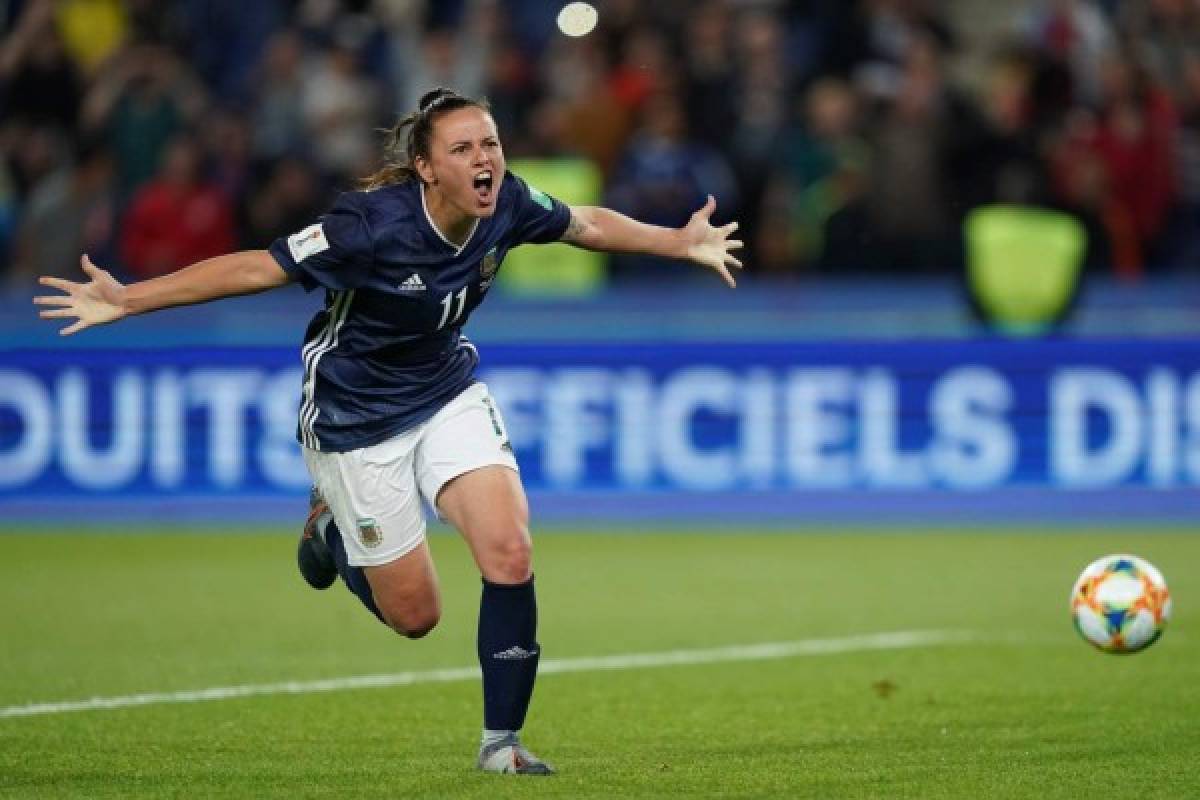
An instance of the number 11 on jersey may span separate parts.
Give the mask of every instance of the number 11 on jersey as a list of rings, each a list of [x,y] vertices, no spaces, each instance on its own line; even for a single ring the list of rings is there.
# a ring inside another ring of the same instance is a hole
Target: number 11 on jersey
[[[443,328],[448,324],[453,324],[461,317],[465,308],[465,302],[470,285],[464,287],[456,293],[451,292],[446,294],[441,301],[443,308],[442,316],[437,328],[439,330]],[[452,318],[450,314],[453,304],[453,298],[457,298],[457,307]]]

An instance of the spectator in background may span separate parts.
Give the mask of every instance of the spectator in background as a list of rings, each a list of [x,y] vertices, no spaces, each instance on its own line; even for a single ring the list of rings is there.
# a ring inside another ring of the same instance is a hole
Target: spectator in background
[[[257,159],[271,160],[299,150],[305,144],[303,98],[305,50],[300,36],[293,29],[283,29],[271,37],[251,80],[253,100],[250,110],[254,154]]]
[[[721,197],[725,215],[736,215],[738,201],[736,183],[731,169],[720,153],[689,137],[682,103],[676,95],[665,93],[647,99],[641,115],[641,122],[615,172],[609,186],[607,205],[627,215],[633,215],[650,224],[673,228],[685,223],[695,208],[703,204],[708,195]],[[653,275],[677,275],[678,265],[644,257],[617,255],[613,261],[614,274]]]
[[[188,62],[214,94],[225,102],[244,101],[252,71],[273,31],[279,28],[285,19],[281,0],[173,0],[174,12],[187,34],[182,43],[186,51]]]
[[[287,156],[273,162],[264,180],[252,190],[246,205],[241,237],[241,249],[265,249],[276,239],[307,227],[332,201],[321,189],[321,181],[304,158]]]
[[[1072,80],[1072,103],[1098,104],[1102,93],[1096,66],[1115,45],[1115,40],[1109,20],[1101,9],[1090,0],[1040,0],[1034,6],[1023,14],[1019,21],[1019,27],[1025,41],[1037,49],[1068,66]]]
[[[1188,92],[1187,64],[1190,54],[1200,49],[1200,5],[1194,0],[1142,0],[1120,4],[1118,12],[1119,28],[1138,58],[1159,84],[1178,97]]]
[[[122,259],[130,275],[140,280],[166,274],[184,266],[234,249],[235,239],[232,208],[228,199],[215,185],[203,179],[201,171],[202,154],[197,140],[191,134],[181,134],[172,139],[167,148],[159,174],[136,193],[123,224],[123,233],[120,245]]]
[[[529,121],[535,105],[537,91],[535,66],[514,42],[502,36],[491,49],[486,68],[484,96],[489,100],[490,110],[500,130],[506,131],[506,150],[516,158],[536,154],[544,156],[549,154],[545,151],[540,152],[529,142]]]
[[[395,88],[394,102],[398,108],[415,108],[418,100],[432,86],[454,86],[468,96],[481,96],[485,85],[488,64],[491,57],[491,45],[499,27],[498,10],[491,3],[474,3],[468,11],[460,27],[441,26],[426,30],[415,25],[392,32],[392,84]]]
[[[542,74],[548,98],[535,112],[533,136],[549,147],[548,151],[583,156],[592,160],[606,176],[611,173],[627,141],[632,122],[629,111],[617,98],[607,78],[607,64],[597,43],[588,39],[567,39],[560,37],[551,46],[543,63]]]
[[[11,35],[7,36],[0,47],[0,84],[3,100],[0,107],[5,124],[19,121],[34,125],[48,125],[70,132],[75,128],[82,91],[82,83],[74,65],[65,51],[60,33],[54,23],[51,3],[38,2],[32,5]]]
[[[770,155],[785,124],[792,88],[783,45],[785,32],[779,19],[767,12],[757,11],[744,14],[737,23],[736,33],[738,50],[742,56],[735,94],[738,102],[736,109],[737,119],[733,134],[734,157],[741,171],[746,170],[760,182],[769,164]]]
[[[995,203],[1045,206],[1053,203],[1048,178],[1039,147],[1039,139],[1044,134],[1035,122],[1032,95],[1036,63],[1022,48],[1006,48],[995,54],[987,64],[982,84],[982,95],[973,107],[965,107],[961,130],[952,138],[949,169],[952,176],[952,202],[957,226],[972,208]]]
[[[954,38],[937,0],[863,0],[850,6],[859,12],[848,21],[842,20],[838,26],[849,41],[844,44],[840,38],[832,48],[831,61],[841,67],[840,72],[849,75],[871,95],[893,94],[903,78],[904,67],[914,46],[921,40],[934,42],[940,50],[951,50]]]
[[[248,227],[249,201],[257,178],[266,167],[254,164],[252,134],[244,116],[231,109],[213,109],[206,117],[206,123],[196,132],[207,164],[207,178],[231,204],[237,240],[242,240]]]
[[[210,177],[215,186],[229,199],[244,198],[250,184],[253,170],[252,160],[252,135],[244,117],[229,109],[215,109],[206,116],[205,123],[199,131],[203,150],[211,159]]]
[[[758,228],[763,215],[760,201],[764,197],[768,177],[774,171],[773,154],[788,121],[787,113],[794,88],[788,68],[784,44],[786,33],[779,18],[765,10],[746,12],[735,21],[735,48],[741,57],[733,95],[736,120],[723,148],[728,155],[737,174],[742,201],[743,237],[755,247],[761,240]],[[756,263],[757,253],[752,250],[748,253],[749,263]]]
[[[396,37],[403,38],[408,36],[408,31],[420,30],[426,20],[426,4],[421,0],[369,0],[367,6],[370,14],[378,22],[387,38],[391,39],[394,46]],[[328,29],[332,24],[332,19],[326,19],[318,23],[320,29]],[[326,8],[336,11],[337,7],[327,3]],[[447,3],[446,5],[458,5],[458,3]],[[540,0],[530,0],[535,3]]]
[[[12,121],[0,126],[0,152],[4,152],[17,198],[22,202],[26,201],[35,186],[44,178],[52,173],[68,160],[71,144],[70,136],[60,129],[52,126],[36,126],[20,121]]]
[[[179,3],[160,0],[122,0],[129,22],[129,31],[128,42],[133,43],[150,43],[159,44],[169,49],[181,59],[186,59],[186,39],[194,33],[189,27],[186,18],[179,14]]]
[[[3,188],[0,210],[0,258],[5,254],[23,202],[27,201],[34,187],[68,161],[77,117],[82,80],[66,54],[54,23],[53,4],[44,0],[34,0],[18,16],[12,30],[0,42],[0,162],[0,184]]]
[[[1200,261],[1200,50],[1185,53],[1182,64],[1179,117],[1180,123],[1176,157],[1179,193],[1179,205],[1172,221],[1168,243],[1169,248],[1164,259],[1166,266],[1196,271]]]
[[[1122,207],[1122,213],[1132,221],[1138,254],[1136,268],[1139,272],[1158,261],[1161,238],[1177,194],[1174,147],[1177,130],[1176,110],[1170,98],[1134,57],[1115,52],[1102,61],[1100,73],[1105,97],[1094,145],[1106,168],[1114,201]]]
[[[873,157],[869,197],[870,224],[876,235],[875,247],[865,254],[868,264],[888,271],[915,272],[946,271],[961,263],[955,218],[949,203],[952,192],[947,156],[953,146],[951,138],[961,132],[966,112],[958,95],[947,85],[938,43],[927,37],[914,39],[894,94],[878,96],[870,126]]]
[[[374,135],[383,119],[380,115],[380,97],[378,87],[361,71],[356,48],[359,43],[350,28],[335,31],[333,42],[317,60],[311,73],[307,75],[301,88],[301,106],[312,152],[321,168],[331,174],[345,178],[369,173],[374,164],[376,146]]]
[[[42,180],[32,192],[17,234],[10,285],[23,288],[32,286],[37,275],[46,274],[62,277],[75,274],[78,255],[83,251],[103,258],[109,253],[115,229],[116,201],[113,190],[113,162],[111,154],[99,139],[89,138],[77,143],[74,159]]]
[[[689,128],[697,138],[714,147],[722,147],[737,121],[734,108],[736,72],[731,43],[732,16],[726,0],[705,0],[686,17],[682,53],[686,66],[684,79],[683,96],[689,120]]]
[[[595,41],[600,48],[605,62],[610,65],[620,63],[625,43],[634,29],[652,23],[651,17],[652,11],[644,0],[608,0],[604,3],[594,33],[586,37]],[[658,0],[657,6],[664,1]]]
[[[1176,195],[1174,141],[1176,126],[1175,111],[1168,97],[1151,80],[1147,72],[1121,52],[1114,52],[1102,66],[1103,104],[1098,111],[1077,108],[1053,155],[1053,170],[1059,194],[1067,204],[1100,219],[1113,269],[1124,279],[1136,280],[1156,257]]]
[[[116,159],[119,195],[123,198],[131,197],[137,188],[157,172],[161,155],[168,141],[179,131],[198,118],[207,101],[206,93],[178,58],[164,46],[143,44],[131,47],[117,56],[117,63],[100,75],[84,100],[82,119],[84,130],[90,133],[103,132],[107,137]]]
[[[1134,257],[1128,254],[1128,245],[1133,239],[1131,224],[1126,216],[1120,214],[1114,207],[1109,177],[1099,156],[1088,143],[1095,139],[1095,114],[1085,109],[1072,109],[1064,118],[1061,130],[1051,139],[1048,152],[1050,176],[1055,199],[1066,210],[1082,220],[1088,232],[1089,248],[1086,265],[1091,271],[1111,271],[1116,263],[1128,263]]]
[[[1132,276],[1155,263],[1188,263],[1200,194],[1200,116],[1188,64],[1200,54],[1200,3],[1195,0],[1029,0],[1013,11],[996,6],[994,37],[1018,25],[1024,48],[1014,48],[968,86],[983,89],[968,101],[948,79],[957,51],[948,18],[961,7],[950,0],[655,0],[606,0],[595,32],[576,40],[560,35],[553,24],[559,6],[538,0],[268,0],[250,9],[231,0],[26,0],[0,8],[10,30],[0,43],[0,254],[35,191],[66,162],[80,138],[104,136],[115,161],[117,214],[122,216],[137,188],[157,172],[165,143],[181,130],[197,130],[219,186],[235,200],[240,239],[259,242],[294,211],[283,187],[320,197],[373,168],[375,127],[395,113],[396,100],[444,82],[489,97],[514,157],[581,156],[593,160],[618,193],[629,190],[628,164],[646,162],[659,144],[642,129],[635,143],[633,121],[663,93],[683,98],[688,140],[733,167],[751,270],[777,277],[820,271],[951,269],[962,216],[980,203],[1021,199],[1065,204],[1094,232],[1092,265],[1113,265]],[[1119,39],[1154,78],[1126,77],[1102,60]],[[1171,122],[1166,110],[1177,102],[1183,122]],[[621,270],[620,280],[641,278],[637,270]],[[976,29],[967,44],[987,41]]]
[[[856,267],[868,235],[864,204],[869,156],[867,144],[861,135],[859,101],[851,86],[842,79],[830,77],[814,81],[801,102],[803,121],[799,128],[783,137],[775,161],[781,166],[768,180],[759,241],[759,270],[780,276],[821,266],[830,269]]]
[[[673,66],[677,61],[666,38],[653,26],[642,24],[631,29],[623,40],[620,59],[609,72],[608,80],[613,95],[630,116],[636,114],[650,97],[677,90],[677,69]]]

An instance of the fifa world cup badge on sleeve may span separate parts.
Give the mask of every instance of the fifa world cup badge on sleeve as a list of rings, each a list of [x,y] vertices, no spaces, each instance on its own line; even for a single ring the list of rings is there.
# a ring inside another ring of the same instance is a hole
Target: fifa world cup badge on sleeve
[[[329,244],[321,224],[318,223],[308,227],[298,233],[291,236],[287,239],[288,246],[293,258],[297,263],[302,261],[306,258],[329,249]]]
[[[376,547],[382,543],[383,538],[381,529],[373,518],[365,518],[357,520],[357,525],[359,538],[363,546],[368,548],[372,548]]]

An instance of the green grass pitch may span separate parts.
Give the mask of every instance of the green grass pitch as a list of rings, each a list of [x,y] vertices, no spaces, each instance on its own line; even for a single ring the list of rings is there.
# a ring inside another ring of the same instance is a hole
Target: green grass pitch
[[[542,675],[524,739],[561,772],[549,779],[481,775],[472,770],[480,717],[479,684],[472,680],[0,718],[0,797],[624,798],[629,797],[901,798],[1200,798],[1200,530],[987,530],[960,533],[903,531],[677,532],[548,531],[537,535],[535,550],[544,659],[558,659],[842,637],[890,631],[953,630],[976,635],[967,641],[899,649]],[[323,594],[307,589],[293,571],[293,537],[283,532],[53,533],[42,529],[0,537],[0,706],[472,666],[479,581],[461,541],[443,532],[432,537],[444,593],[444,622],[428,639],[411,643],[385,631],[340,585]],[[1162,640],[1142,655],[1118,657],[1096,653],[1073,633],[1065,606],[1078,570],[1100,555],[1119,550],[1143,555],[1162,569],[1171,585],[1176,613]]]

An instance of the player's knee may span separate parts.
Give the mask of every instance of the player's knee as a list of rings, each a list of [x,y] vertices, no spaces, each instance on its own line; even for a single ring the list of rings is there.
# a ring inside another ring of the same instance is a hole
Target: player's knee
[[[486,577],[493,582],[507,584],[522,583],[529,579],[532,572],[532,548],[530,538],[527,531],[522,527],[498,540],[493,549]]]
[[[405,605],[389,607],[385,605],[380,607],[380,611],[387,625],[402,636],[411,639],[422,638],[433,630],[440,621],[441,609],[437,604],[432,605],[412,606]]]
[[[405,622],[402,630],[398,630],[399,633],[409,639],[417,639],[422,638],[434,630],[440,620],[440,614],[436,613],[431,613],[423,616],[419,616]]]

